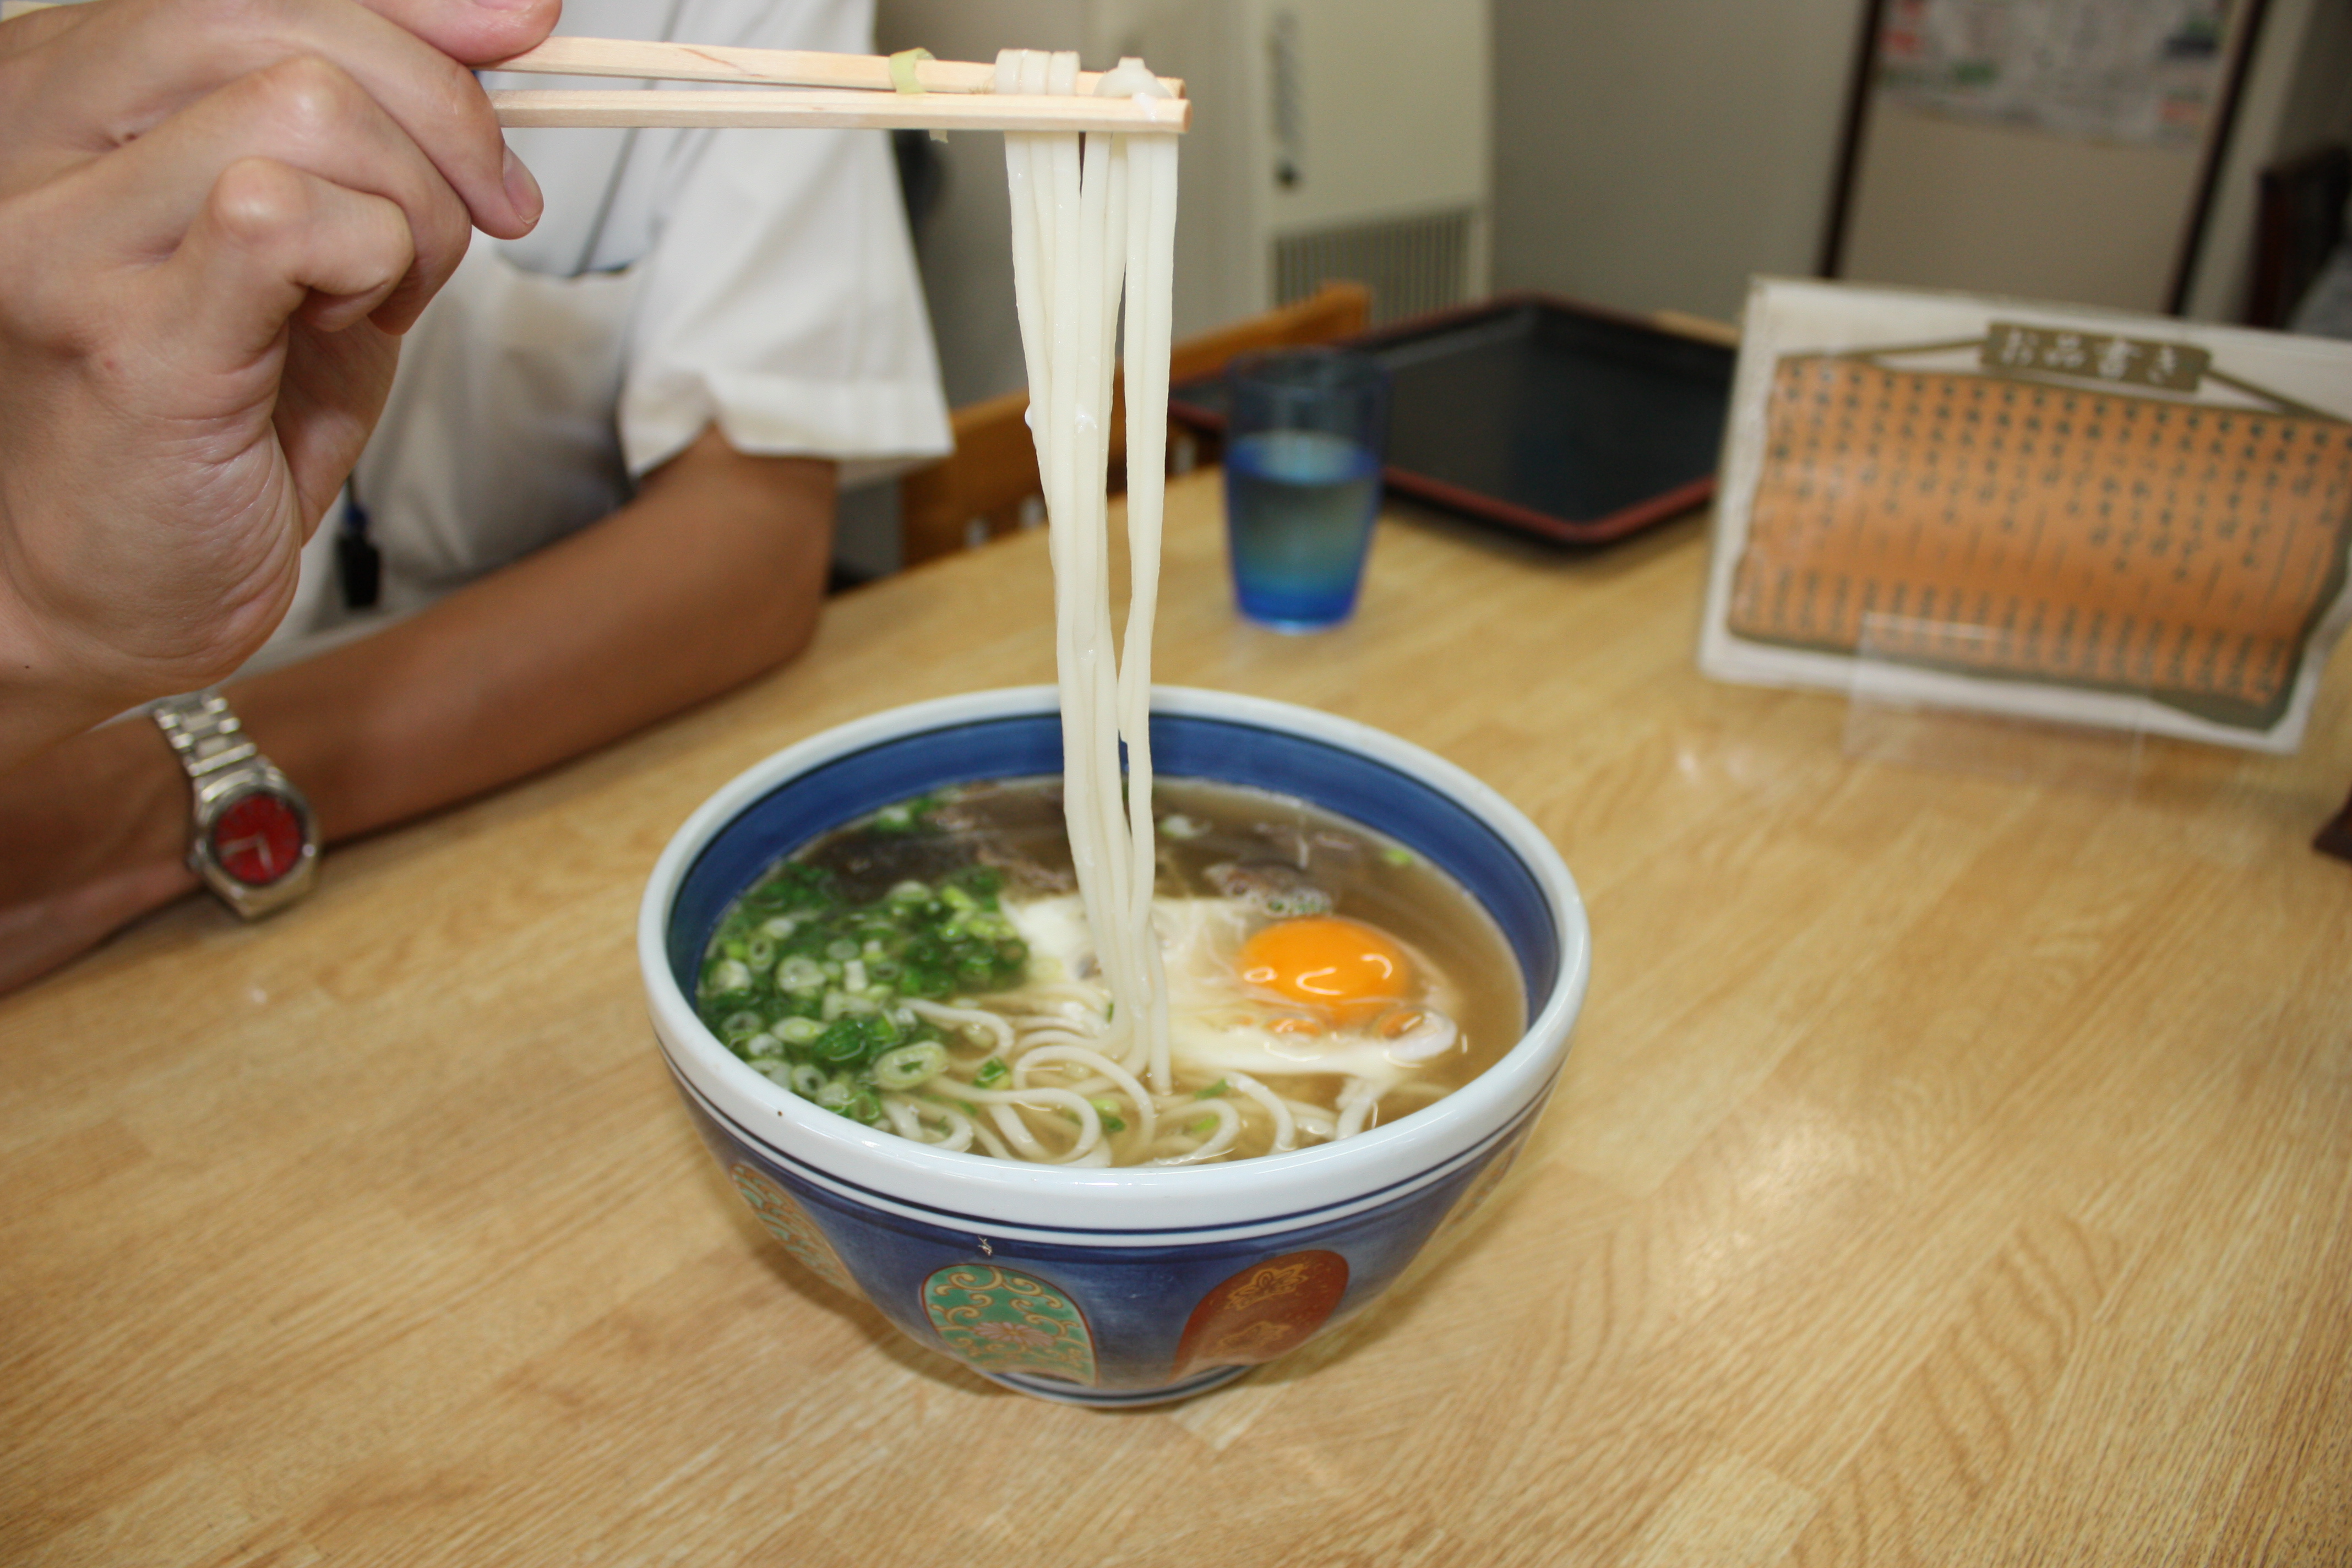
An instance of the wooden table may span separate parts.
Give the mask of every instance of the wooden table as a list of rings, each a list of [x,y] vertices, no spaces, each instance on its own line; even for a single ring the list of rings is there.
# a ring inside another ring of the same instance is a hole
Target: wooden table
[[[1417,515],[1384,523],[1362,614],[1342,631],[1296,640],[1242,625],[1227,608],[1211,479],[1175,492],[1159,675],[1317,704],[1397,731],[1483,774],[1555,837],[1591,901],[1597,973],[1560,1094],[1507,1195],[1443,1263],[1334,1338],[1186,1406],[1105,1416],[1014,1397],[900,1340],[875,1311],[796,1271],[698,1146],[649,1042],[631,944],[635,901],[656,852],[695,803],[763,753],[877,705],[1051,676],[1045,541],[1014,538],[837,600],[811,654],[749,690],[522,788],[333,856],[313,901],[256,930],[191,900],[0,1007],[0,1562],[150,1564],[626,1563],[1237,1564],[2344,1563],[2352,1559],[2352,869],[2306,847],[2352,769],[2352,669],[2343,658],[2302,757],[2278,761],[2152,742],[2127,795],[1852,760],[1843,700],[1710,684],[1691,659],[1705,540],[1695,519],[1601,556],[1570,559]]]

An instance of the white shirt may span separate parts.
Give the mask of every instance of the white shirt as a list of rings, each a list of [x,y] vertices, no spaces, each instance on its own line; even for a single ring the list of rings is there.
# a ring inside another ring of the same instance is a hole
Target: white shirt
[[[300,658],[379,626],[606,515],[632,496],[635,481],[715,424],[740,452],[836,458],[848,480],[950,448],[946,410],[887,136],[856,130],[536,130],[507,133],[547,196],[541,225],[520,241],[476,239],[462,265],[408,335],[386,407],[345,495],[307,549],[295,606],[247,671]],[[852,52],[871,50],[871,0],[567,0],[560,33]],[[345,608],[333,542],[354,495],[383,565],[378,605],[370,611]],[[621,82],[490,75],[485,85],[614,87]]]

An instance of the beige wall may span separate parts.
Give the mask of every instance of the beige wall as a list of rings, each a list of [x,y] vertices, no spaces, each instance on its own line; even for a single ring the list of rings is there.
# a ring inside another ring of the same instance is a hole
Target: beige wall
[[[1859,281],[1959,289],[2154,312],[2166,309],[2202,156],[2198,147],[2106,143],[1923,114],[1882,99],[1871,109],[1840,275]]]
[[[1811,273],[1831,199],[1843,104],[1863,0],[1494,0],[1496,117],[1494,273],[1497,289],[1546,289],[1622,309],[1736,313],[1750,272]],[[2163,149],[2091,146],[1881,109],[1849,230],[1846,274],[1856,278],[1969,287],[2161,310],[2194,188],[2195,154]],[[2192,279],[2188,315],[2203,320],[2237,320],[2250,278],[2256,174],[2263,165],[2327,141],[2352,138],[2352,0],[2272,0]]]
[[[1831,197],[1845,94],[1863,11],[1862,0],[1494,0],[1496,118],[1494,273],[1497,289],[1542,289],[1622,310],[1675,309],[1730,320],[1739,310],[1750,273],[1811,273]]]

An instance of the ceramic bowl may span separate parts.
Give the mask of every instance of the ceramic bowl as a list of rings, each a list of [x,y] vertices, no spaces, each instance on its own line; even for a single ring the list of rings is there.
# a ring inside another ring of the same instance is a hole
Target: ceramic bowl
[[[704,1139],[755,1215],[795,1259],[832,1284],[864,1296],[910,1337],[1003,1384],[1046,1398],[1108,1406],[1152,1404],[1204,1391],[1293,1349],[1373,1302],[1443,1226],[1459,1224],[1499,1180],[1556,1080],[1589,978],[1589,932],[1577,887],[1548,839],[1500,795],[1435,755],[1365,726],[1303,708],[1225,693],[1164,688],[1155,694],[1152,743],[1160,776],[1204,778],[1299,795],[1388,835],[1442,867],[1479,900],[1507,935],[1526,989],[1528,1032],[1497,1063],[1450,1096],[1358,1136],[1296,1152],[1207,1167],[1084,1169],[1037,1166],[940,1150],[866,1128],[792,1095],[736,1058],[697,1019],[689,1000],[701,953],[727,906],[780,856],[882,805],[955,783],[1059,773],[1062,749],[1054,689],[979,692],[902,708],[844,725],[779,752],[727,784],[684,825],[658,860],[640,910],[639,956],[659,1046]]]

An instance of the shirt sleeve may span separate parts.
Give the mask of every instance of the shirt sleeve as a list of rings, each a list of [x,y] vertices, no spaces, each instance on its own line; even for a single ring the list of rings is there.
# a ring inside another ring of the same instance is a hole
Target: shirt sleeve
[[[618,422],[627,469],[639,477],[688,445],[713,421],[738,450],[764,455],[814,456],[866,463],[937,456],[952,447],[933,345],[887,137],[882,132],[727,129],[694,140],[642,268],[628,338]],[[870,38],[870,9],[859,0],[808,0],[757,8],[765,19],[740,40],[768,47],[859,48]]]

